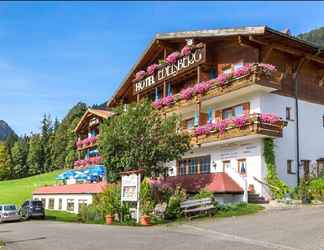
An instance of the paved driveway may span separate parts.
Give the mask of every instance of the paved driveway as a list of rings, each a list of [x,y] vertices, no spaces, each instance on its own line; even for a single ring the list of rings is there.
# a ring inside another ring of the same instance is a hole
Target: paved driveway
[[[309,207],[290,210],[262,212],[256,215],[233,218],[194,221],[190,223],[176,224],[145,228],[137,227],[92,225],[39,221],[32,221],[20,223],[5,223],[0,225],[0,239],[8,243],[6,249],[38,250],[93,249],[135,250],[184,249],[191,249],[195,250],[202,249],[238,249],[242,250],[249,249],[324,249],[324,207],[313,208]]]

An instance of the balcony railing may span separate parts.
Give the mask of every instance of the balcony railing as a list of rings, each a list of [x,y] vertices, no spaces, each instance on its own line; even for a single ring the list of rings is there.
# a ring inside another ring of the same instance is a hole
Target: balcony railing
[[[210,123],[196,128],[191,130],[186,130],[192,137],[191,143],[198,145],[205,143],[215,142],[239,137],[255,135],[260,135],[266,137],[282,137],[283,132],[283,128],[288,124],[277,116],[272,114],[265,113],[263,114],[250,114],[235,118],[232,119],[222,120],[215,123]]]
[[[212,79],[204,82],[199,83],[191,87],[182,90],[178,93],[172,96],[168,96],[156,101],[152,104],[155,108],[165,112],[170,112],[180,108],[192,105],[198,102],[229,93],[247,87],[254,85],[259,85],[267,88],[271,90],[277,90],[281,88],[281,81],[283,77],[283,74],[277,71],[273,65],[261,64],[249,64],[242,67],[231,73],[220,74],[216,79]]]
[[[82,140],[78,140],[76,143],[76,146],[78,150],[83,150],[93,147],[97,145],[97,142],[99,135],[95,136],[93,136],[86,138]]]

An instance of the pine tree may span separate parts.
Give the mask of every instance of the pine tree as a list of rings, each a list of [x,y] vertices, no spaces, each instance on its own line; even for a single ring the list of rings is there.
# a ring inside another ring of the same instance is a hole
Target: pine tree
[[[28,174],[27,158],[28,152],[28,138],[29,137],[25,136],[21,138],[16,142],[14,144],[11,151],[13,168],[12,170],[13,178],[19,178],[26,177]]]
[[[7,148],[6,147],[4,144],[0,143],[0,180],[5,180],[10,178],[10,170],[11,172],[10,166],[10,162]]]
[[[43,166],[41,166],[41,172],[47,172],[51,170],[52,161],[51,160],[51,148],[50,139],[53,133],[53,127],[51,117],[48,113],[48,115],[44,114],[43,119],[41,123],[42,124],[41,131],[41,138],[40,142],[43,153],[41,157],[41,162],[39,163]]]
[[[28,171],[28,175],[34,175],[39,174],[45,172],[44,165],[44,148],[42,143],[42,139],[39,134],[35,134],[33,135],[32,135],[29,141],[29,149],[27,159]]]

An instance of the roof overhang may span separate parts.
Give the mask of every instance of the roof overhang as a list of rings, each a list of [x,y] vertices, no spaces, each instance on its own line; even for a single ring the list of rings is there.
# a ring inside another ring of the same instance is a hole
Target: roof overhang
[[[258,36],[263,36],[266,34],[270,34],[274,36],[279,39],[288,40],[296,45],[302,49],[305,49],[309,51],[309,53],[318,53],[323,54],[324,50],[318,46],[314,44],[300,39],[291,35],[278,31],[266,26],[254,26],[252,27],[226,28],[219,29],[203,30],[182,32],[160,33],[157,34],[131,69],[107,103],[107,107],[112,107],[116,98],[122,95],[122,92],[130,86],[128,86],[132,81],[132,77],[135,71],[138,70],[140,65],[146,56],[148,54],[153,51],[155,47],[159,44],[159,41],[168,40],[182,40],[190,38],[209,38],[237,36],[251,36],[249,37]]]

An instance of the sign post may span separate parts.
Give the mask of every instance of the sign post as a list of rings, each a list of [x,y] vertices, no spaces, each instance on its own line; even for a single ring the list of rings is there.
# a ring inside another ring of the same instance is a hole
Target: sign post
[[[121,204],[122,206],[124,201],[136,202],[137,203],[136,216],[136,222],[139,223],[140,217],[140,198],[139,196],[140,192],[141,176],[142,170],[134,170],[136,171],[121,172],[122,181],[120,182],[122,183],[121,188]]]

